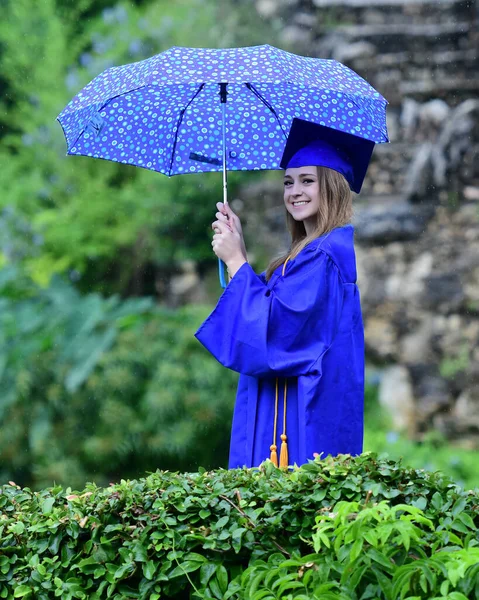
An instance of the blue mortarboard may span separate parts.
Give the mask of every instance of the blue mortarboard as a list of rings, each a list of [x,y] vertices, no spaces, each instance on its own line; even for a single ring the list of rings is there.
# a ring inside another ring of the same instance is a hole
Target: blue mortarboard
[[[294,118],[280,164],[283,169],[295,167],[310,166],[323,166],[335,170],[343,175],[354,192],[359,193],[366,173],[375,143],[369,140],[341,131],[300,119]]]

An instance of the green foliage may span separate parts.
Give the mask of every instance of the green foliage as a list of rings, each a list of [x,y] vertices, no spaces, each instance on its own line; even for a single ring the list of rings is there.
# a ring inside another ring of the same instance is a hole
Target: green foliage
[[[447,439],[437,431],[431,431],[420,439],[412,439],[403,432],[398,432],[393,429],[390,417],[379,404],[377,394],[377,387],[367,384],[365,403],[365,425],[364,450],[386,455],[395,461],[401,459],[404,464],[414,468],[423,468],[430,471],[440,471],[454,479],[456,483],[467,489],[479,487],[479,472],[477,467],[479,456],[477,449],[466,448]]]
[[[224,465],[228,451],[230,425],[237,375],[216,363],[192,335],[209,311],[206,307],[187,307],[176,311],[158,307],[148,298],[123,300],[115,296],[105,299],[97,294],[81,295],[69,284],[59,278],[53,279],[49,288],[41,289],[16,268],[0,270],[0,415],[2,423],[0,430],[0,477],[35,486],[67,482],[82,487],[88,479],[105,483],[123,476],[134,476],[160,467],[187,470],[206,463],[210,468]]]
[[[58,487],[36,492],[12,484],[3,486],[0,501],[0,598],[114,598],[192,598],[250,600],[302,599],[349,600],[445,599],[460,600],[477,597],[479,586],[478,494],[461,490],[443,475],[408,469],[395,462],[368,453],[354,459],[346,455],[316,461],[290,471],[276,469],[268,460],[260,468],[180,474],[160,471],[138,480],[126,481],[103,489],[91,484],[81,493]]]
[[[134,293],[147,295],[155,292],[151,272],[167,272],[186,257],[215,264],[210,245],[209,225],[215,212],[215,203],[221,199],[221,174],[171,178],[135,167],[81,157],[66,157],[64,135],[55,118],[75,94],[94,77],[110,66],[139,61],[173,46],[223,46],[272,42],[265,37],[264,26],[255,20],[251,0],[246,0],[239,5],[233,0],[178,0],[174,2],[160,0],[132,3],[103,0],[82,0],[73,3],[60,0],[16,0],[3,5],[0,26],[0,164],[0,209],[7,207],[17,211],[43,240],[36,252],[21,259],[35,281],[46,286],[53,274],[74,271],[81,276],[78,284],[83,291],[130,294],[136,281]],[[248,175],[236,174],[230,178],[231,194],[235,194],[236,183]],[[8,254],[2,258],[9,264]]]
[[[423,468],[434,471],[439,470],[455,480],[458,484],[467,489],[479,486],[479,473],[477,468],[479,456],[478,451],[461,447],[434,432],[426,436],[421,441],[410,439],[405,435],[383,427],[375,429],[366,425],[365,432],[364,450],[387,454],[392,459],[400,459],[409,466],[416,468]]]

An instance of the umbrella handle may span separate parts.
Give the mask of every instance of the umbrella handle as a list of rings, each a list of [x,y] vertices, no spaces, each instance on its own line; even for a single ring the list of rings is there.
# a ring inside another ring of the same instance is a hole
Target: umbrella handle
[[[225,272],[225,266],[224,262],[220,259],[218,259],[219,278],[220,282],[220,286],[224,289],[226,288],[227,284],[226,285]]]

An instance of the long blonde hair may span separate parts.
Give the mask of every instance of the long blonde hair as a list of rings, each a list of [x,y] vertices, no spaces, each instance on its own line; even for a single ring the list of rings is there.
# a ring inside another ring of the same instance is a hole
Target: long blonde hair
[[[288,229],[291,235],[291,245],[289,251],[272,260],[266,271],[266,280],[269,280],[271,276],[278,266],[282,265],[288,257],[294,258],[313,240],[337,227],[343,226],[349,223],[352,217],[352,195],[347,180],[335,170],[324,167],[316,167],[317,169],[320,198],[319,208],[316,217],[316,227],[311,234],[307,235],[303,221],[296,221],[286,209],[286,220]]]

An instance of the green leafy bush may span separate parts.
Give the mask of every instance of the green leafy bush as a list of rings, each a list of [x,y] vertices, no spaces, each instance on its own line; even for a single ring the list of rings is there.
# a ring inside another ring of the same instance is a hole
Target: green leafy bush
[[[478,493],[464,491],[441,474],[404,468],[398,463],[366,454],[353,458],[347,455],[315,461],[289,472],[277,469],[268,461],[258,469],[186,473],[157,472],[139,480],[125,481],[104,489],[89,484],[83,492],[64,491],[59,487],[36,492],[11,484],[2,488],[0,499],[0,598],[51,598],[128,599],[191,598],[253,600],[292,599],[359,600],[436,599],[464,600],[477,597],[479,585]]]

